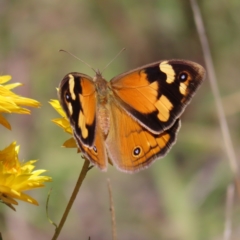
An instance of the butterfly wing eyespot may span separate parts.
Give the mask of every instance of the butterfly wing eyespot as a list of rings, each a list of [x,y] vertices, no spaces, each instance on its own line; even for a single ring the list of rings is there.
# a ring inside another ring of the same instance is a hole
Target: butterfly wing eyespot
[[[96,146],[93,146],[93,151],[97,154],[98,153],[97,148]]]
[[[65,93],[65,99],[68,103],[69,102],[71,101],[71,97],[68,91],[66,92]]]
[[[185,82],[188,78],[189,74],[187,72],[183,71],[184,72],[181,72],[178,76],[179,81],[181,82]]]
[[[138,157],[142,152],[142,148],[140,146],[136,146],[136,148],[135,146],[132,152],[132,156],[134,157]]]

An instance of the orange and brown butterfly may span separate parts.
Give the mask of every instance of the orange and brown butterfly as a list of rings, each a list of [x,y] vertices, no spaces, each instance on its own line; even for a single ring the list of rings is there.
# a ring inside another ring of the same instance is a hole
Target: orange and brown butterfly
[[[170,149],[175,142],[180,125],[180,117],[204,78],[205,72],[204,68],[198,64],[190,61],[180,60],[168,60],[153,63],[130,71],[117,76],[108,82],[102,76],[99,70],[96,70],[96,76],[93,78],[87,75],[77,72],[73,72],[66,75],[61,82],[59,88],[59,94],[60,102],[70,122],[77,145],[85,157],[94,165],[104,171],[108,170],[107,169],[109,159],[119,170],[132,173],[138,171],[147,167],[156,160],[164,156]]]

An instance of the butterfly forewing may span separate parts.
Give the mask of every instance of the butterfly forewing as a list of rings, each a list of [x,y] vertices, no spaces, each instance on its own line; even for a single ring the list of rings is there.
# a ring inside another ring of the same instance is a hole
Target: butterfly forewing
[[[114,94],[119,103],[131,116],[143,126],[153,133],[158,134],[164,131],[173,125],[176,120],[181,114],[197,89],[200,85],[204,77],[204,69],[199,65],[192,62],[180,60],[171,60],[154,63],[115,77],[111,82],[111,86]]]
[[[59,89],[60,100],[61,104],[67,115],[72,126],[73,130],[82,144],[86,146],[92,147],[94,142],[95,137],[96,123],[96,108],[97,104],[96,99],[96,91],[95,86],[92,80],[89,76],[83,74],[77,73],[68,73],[64,78],[60,84]]]

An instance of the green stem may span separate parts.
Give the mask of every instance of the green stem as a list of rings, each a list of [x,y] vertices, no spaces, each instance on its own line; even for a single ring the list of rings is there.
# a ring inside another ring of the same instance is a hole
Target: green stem
[[[73,192],[67,206],[60,222],[58,226],[55,230],[55,233],[52,239],[52,240],[56,240],[58,237],[61,231],[66,220],[70,210],[73,204],[81,186],[83,181],[86,176],[89,169],[89,165],[90,163],[89,161],[85,159],[85,161],[81,171],[77,182]]]

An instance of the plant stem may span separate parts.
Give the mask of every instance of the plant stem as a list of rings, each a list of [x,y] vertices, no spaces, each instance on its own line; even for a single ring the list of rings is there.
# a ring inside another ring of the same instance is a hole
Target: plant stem
[[[111,179],[106,180],[108,181],[108,187],[110,202],[111,219],[112,223],[112,240],[117,240],[116,226],[116,222],[115,211],[113,202],[112,191],[110,180]]]
[[[212,58],[209,45],[208,40],[206,33],[200,10],[196,0],[190,0],[195,22],[200,40],[207,69],[209,80],[213,95],[215,100],[217,113],[218,113],[218,117],[223,137],[225,147],[230,167],[234,175],[237,189],[238,196],[240,199],[240,172],[238,163],[231,138],[229,129],[224,111],[218,86]]]
[[[70,210],[73,204],[81,186],[83,181],[84,180],[89,169],[89,165],[90,163],[89,161],[85,159],[85,161],[81,171],[77,182],[70,199],[64,213],[60,222],[58,226],[55,230],[55,233],[52,239],[52,240],[56,240],[58,237],[61,231],[66,220]]]

